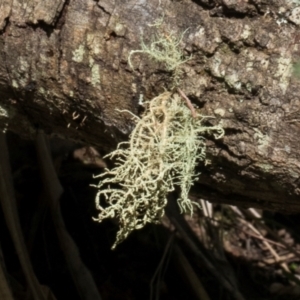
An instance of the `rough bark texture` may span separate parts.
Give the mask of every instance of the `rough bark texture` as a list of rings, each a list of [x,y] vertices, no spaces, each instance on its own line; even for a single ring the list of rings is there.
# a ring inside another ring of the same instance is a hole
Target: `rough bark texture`
[[[194,103],[200,107],[203,113],[215,116],[214,123],[220,122],[227,132],[222,140],[207,140],[210,164],[206,166],[192,192],[193,196],[217,202],[247,205],[288,212],[300,212],[300,160],[299,141],[300,137],[299,98],[300,92],[299,79],[292,75],[293,65],[300,57],[299,42],[300,7],[294,1],[282,0],[213,0],[184,1],[154,0],[43,0],[0,0],[0,128],[11,130],[28,137],[33,137],[37,126],[52,134],[94,145],[105,151],[111,150],[131,132],[133,124],[130,115],[116,110],[128,109],[135,114],[139,113],[138,103],[141,93],[145,99],[150,99],[163,91],[170,83],[170,74],[164,71],[163,67],[140,55],[135,55],[133,59],[136,70],[130,70],[127,61],[129,51],[140,48],[141,35],[146,42],[156,28],[148,25],[163,16],[162,30],[168,33],[169,27],[179,35],[188,28],[181,46],[194,57],[184,65],[184,76],[181,87]]]

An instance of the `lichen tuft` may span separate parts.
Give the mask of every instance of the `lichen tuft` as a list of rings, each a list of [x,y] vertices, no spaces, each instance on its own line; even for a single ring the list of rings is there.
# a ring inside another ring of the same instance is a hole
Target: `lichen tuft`
[[[182,41],[183,37],[187,30],[182,33],[180,37],[177,37],[174,32],[164,33],[160,28],[152,38],[151,44],[146,44],[142,39],[141,44],[141,49],[137,50],[132,50],[129,55],[128,60],[129,65],[133,70],[134,68],[131,58],[134,55],[139,53],[148,55],[153,60],[164,64],[166,70],[173,73],[172,75],[175,85],[178,85],[180,78],[182,74],[180,66],[186,62],[191,59],[191,56],[186,58],[180,48],[180,44]]]
[[[205,117],[198,114],[193,117],[190,110],[177,93],[166,92],[145,103],[145,112],[141,119],[135,116],[136,126],[131,135],[129,141],[119,144],[118,149],[106,156],[116,160],[116,167],[111,170],[106,169],[105,173],[95,176],[102,178],[97,186],[96,204],[99,214],[94,220],[100,222],[107,218],[117,218],[120,226],[115,243],[112,248],[121,242],[134,230],[143,228],[148,223],[158,223],[164,214],[168,194],[174,190],[175,186],[179,186],[181,191],[178,202],[181,212],[193,213],[193,203],[187,196],[195,178],[194,170],[197,163],[205,160],[206,145],[203,132],[213,132],[216,138],[222,137],[224,133],[223,129],[218,125],[209,127],[203,126],[203,121]]]

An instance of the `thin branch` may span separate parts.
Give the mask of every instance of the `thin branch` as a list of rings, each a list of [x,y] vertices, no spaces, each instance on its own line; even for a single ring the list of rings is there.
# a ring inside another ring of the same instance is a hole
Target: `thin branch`
[[[183,99],[185,100],[188,107],[191,111],[193,119],[194,118],[196,117],[196,112],[194,107],[190,100],[180,88],[177,88],[178,91]]]

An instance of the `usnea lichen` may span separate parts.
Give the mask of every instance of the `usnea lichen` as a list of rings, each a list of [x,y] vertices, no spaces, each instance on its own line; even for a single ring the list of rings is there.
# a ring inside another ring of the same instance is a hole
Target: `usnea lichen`
[[[176,186],[180,187],[181,193],[178,202],[181,212],[193,213],[193,202],[188,198],[188,194],[195,178],[194,171],[197,162],[205,160],[205,138],[201,135],[205,132],[214,132],[217,139],[223,135],[223,130],[220,126],[206,127],[202,124],[204,117],[199,114],[193,119],[190,109],[184,105],[180,95],[166,92],[146,103],[146,110],[142,118],[137,118],[136,126],[131,135],[130,141],[119,144],[119,148],[107,156],[116,159],[116,167],[98,176],[103,178],[97,186],[98,190],[96,201],[97,208],[100,212],[96,222],[108,218],[115,218],[119,220],[120,228],[113,248],[127,237],[130,232],[143,227],[148,223],[158,223],[164,213],[164,209],[167,203],[167,196]],[[116,183],[120,188],[112,188]]]
[[[152,40],[148,46],[142,39],[141,45],[141,49],[137,50],[132,50],[129,55],[128,60],[129,66],[134,69],[131,57],[136,54],[142,54],[147,55],[155,61],[163,63],[167,71],[172,72],[173,80],[174,84],[177,85],[182,74],[180,67],[183,64],[187,61],[191,59],[191,57],[185,58],[183,53],[180,48],[180,44],[187,30],[185,30],[179,38],[171,30],[169,33],[165,33],[162,31],[158,31],[152,38]]]
[[[106,156],[115,160],[116,166],[112,170],[106,169],[104,173],[97,176],[100,180],[96,197],[96,206],[99,211],[99,216],[93,220],[100,222],[108,218],[114,218],[118,219],[120,227],[112,250],[134,230],[143,228],[147,223],[158,223],[164,214],[164,210],[167,203],[168,194],[178,186],[181,192],[177,201],[181,212],[187,212],[192,214],[194,203],[188,197],[189,191],[196,177],[195,168],[198,162],[205,160],[206,144],[203,136],[204,132],[213,133],[216,139],[222,137],[225,131],[219,126],[204,126],[203,121],[206,117],[196,113],[190,102],[179,88],[177,92],[166,91],[150,101],[144,103],[145,110],[141,118],[134,116],[136,124],[128,142],[120,143],[117,149]],[[132,55],[139,53],[148,55],[155,60],[164,63],[167,70],[173,73],[174,87],[177,87],[182,74],[179,67],[190,58],[185,59],[179,48],[183,35],[179,38],[172,34],[158,33],[150,45],[141,44],[142,50],[132,50],[128,59],[129,65],[133,68],[131,60]]]

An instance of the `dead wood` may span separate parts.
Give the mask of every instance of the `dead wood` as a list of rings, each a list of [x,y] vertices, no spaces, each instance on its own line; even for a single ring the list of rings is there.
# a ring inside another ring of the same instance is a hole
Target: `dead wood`
[[[167,37],[171,30],[178,35],[188,28],[180,46],[192,58],[183,65],[183,79],[179,87],[205,114],[215,116],[213,123],[221,122],[226,132],[222,141],[207,140],[210,164],[201,167],[202,173],[193,191],[194,197],[207,199],[211,201],[258,207],[291,213],[300,211],[299,198],[300,192],[299,115],[299,79],[293,75],[293,65],[297,63],[299,55],[298,9],[293,1],[208,1],[204,0],[166,1],[152,0],[144,1],[64,0],[48,1],[32,0],[21,1],[5,0],[0,5],[0,127],[4,130],[11,130],[23,136],[32,137],[37,126],[50,134],[96,146],[104,152],[114,149],[117,143],[126,139],[133,125],[129,115],[116,111],[126,109],[137,115],[141,109],[138,104],[141,95],[148,100],[170,87],[171,75],[162,66],[139,54],[133,56],[134,72],[129,66],[127,60],[129,51],[140,48],[141,36],[147,42],[155,31],[153,25],[158,19],[163,18],[162,29]]]

